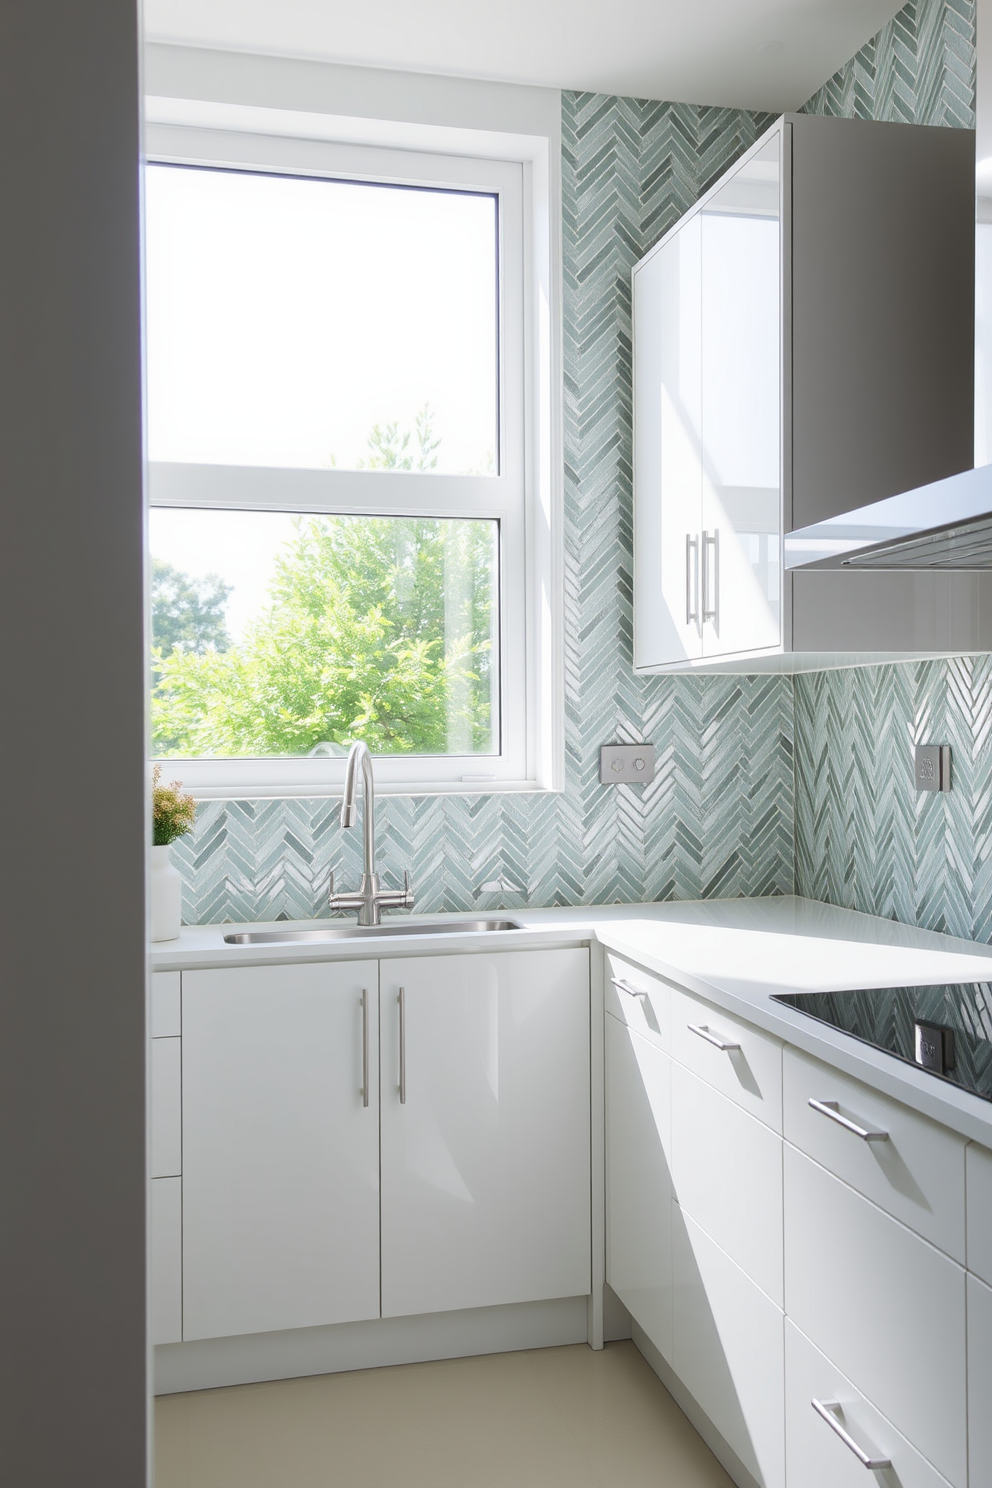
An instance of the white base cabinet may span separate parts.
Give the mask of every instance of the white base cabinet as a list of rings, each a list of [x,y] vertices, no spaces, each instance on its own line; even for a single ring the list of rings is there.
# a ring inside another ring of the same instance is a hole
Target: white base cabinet
[[[382,1215],[382,1317],[392,1317],[587,1294],[590,1290],[589,1043],[588,952],[584,949],[399,959],[381,962],[382,1074],[381,1133]]]
[[[783,1313],[677,1204],[673,1204],[674,1330],[673,1366],[680,1379],[761,1488],[785,1488]]]
[[[969,1275],[967,1285],[969,1445],[970,1488],[981,1488],[992,1483],[992,1289],[974,1276]]]
[[[184,1339],[198,1339],[371,1318],[379,1315],[378,1074],[377,1043],[378,963],[370,961],[200,971],[183,974],[183,1163]],[[364,1087],[367,1046],[368,1086]]]
[[[657,1349],[670,1361],[672,1356],[671,1153],[671,1060],[663,1050],[611,1016],[606,1017],[605,1037],[607,1125],[606,1279]]]
[[[785,1200],[786,1310],[795,1323],[946,1478],[958,1486],[967,1482],[965,1273],[961,1267],[789,1145],[785,1151]]]
[[[156,1342],[190,1341],[584,1296],[591,1290],[589,950],[567,949],[226,968],[182,973],[182,1036],[157,1039],[156,1065],[170,1072],[165,1086],[179,1098],[178,1051],[182,1047],[182,1121],[153,1122],[153,1136],[182,1177],[156,1178],[157,1214],[153,1262],[157,1297]],[[181,1273],[181,1332],[176,1301]]]
[[[797,1488],[864,1488],[873,1481],[899,1488],[948,1488],[948,1483],[817,1348],[786,1319],[786,1481]],[[887,1468],[867,1469],[858,1451],[871,1461],[891,1463]],[[972,1476],[973,1484],[990,1481]]]

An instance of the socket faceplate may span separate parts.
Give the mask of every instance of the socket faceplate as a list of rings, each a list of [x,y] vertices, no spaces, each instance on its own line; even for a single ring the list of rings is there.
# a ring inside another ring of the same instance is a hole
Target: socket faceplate
[[[653,744],[613,744],[601,746],[599,779],[601,784],[649,784],[654,778],[655,749]]]
[[[951,750],[949,745],[939,745],[926,746],[916,745],[914,753],[914,778],[917,791],[948,792],[951,788]]]

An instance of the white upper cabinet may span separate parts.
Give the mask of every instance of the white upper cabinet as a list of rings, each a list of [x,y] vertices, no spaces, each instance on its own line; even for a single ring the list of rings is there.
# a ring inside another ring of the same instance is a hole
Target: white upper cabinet
[[[702,509],[701,222],[698,216],[689,220],[682,231],[669,239],[633,281],[635,324],[645,329],[637,344],[637,399],[635,419],[635,463],[640,487],[652,497],[638,503],[635,510],[635,549],[644,555],[645,567],[655,573],[655,582],[635,585],[635,662],[638,667],[651,668],[658,659],[691,660],[702,657],[700,530]]]
[[[701,223],[702,422],[701,427],[702,504],[700,518],[700,610],[704,657],[714,657],[778,646],[781,635],[781,568],[782,500],[781,477],[781,136],[776,132],[759,152],[750,158],[706,201],[698,219]]]
[[[992,578],[968,573],[784,573],[782,533],[970,467],[973,359],[974,141],[970,131],[787,114],[741,158],[635,267],[633,274],[634,388],[634,664],[637,671],[803,669],[848,655],[919,655],[992,647]]]

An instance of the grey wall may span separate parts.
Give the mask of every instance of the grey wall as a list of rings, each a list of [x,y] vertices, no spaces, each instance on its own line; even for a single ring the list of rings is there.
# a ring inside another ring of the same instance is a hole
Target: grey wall
[[[992,940],[992,841],[992,685],[989,657],[980,657],[823,673],[795,679],[796,773],[796,892],[858,909],[983,940]],[[925,0],[908,6],[808,102],[806,111],[964,127],[973,127],[975,94],[975,6],[972,0]],[[954,789],[950,795],[916,795],[912,785],[911,751],[913,743],[951,743]]]
[[[380,838],[387,872],[411,867],[421,910],[464,909],[494,901],[475,896],[479,885],[501,875],[526,891],[505,901],[541,905],[783,892],[792,890],[792,693],[789,681],[775,678],[635,679],[631,664],[631,450],[630,267],[771,120],[738,111],[569,93],[563,95],[566,639],[566,786],[557,795],[395,798],[381,801]],[[334,801],[211,802],[201,807],[196,833],[174,849],[186,882],[185,918],[191,922],[298,917],[324,914],[329,870],[351,884],[360,872],[360,834],[339,832]],[[598,746],[614,739],[654,740],[660,768],[652,788],[604,788],[598,784]]]
[[[0,778],[3,782],[0,936],[0,1477],[14,1488],[134,1488],[146,1482],[144,892],[145,841],[138,209],[138,71],[135,0],[6,0],[0,7],[0,190],[4,225],[0,238]]]

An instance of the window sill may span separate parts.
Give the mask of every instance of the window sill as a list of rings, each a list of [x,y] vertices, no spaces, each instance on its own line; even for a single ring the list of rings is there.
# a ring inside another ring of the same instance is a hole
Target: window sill
[[[563,786],[541,784],[535,781],[512,781],[486,780],[457,782],[382,782],[376,780],[375,791],[377,799],[389,797],[468,796],[507,794],[553,794],[561,792]],[[186,787],[198,802],[214,800],[235,801],[270,799],[340,799],[343,787],[339,784],[323,782],[313,785],[259,784],[198,786],[192,785]]]

